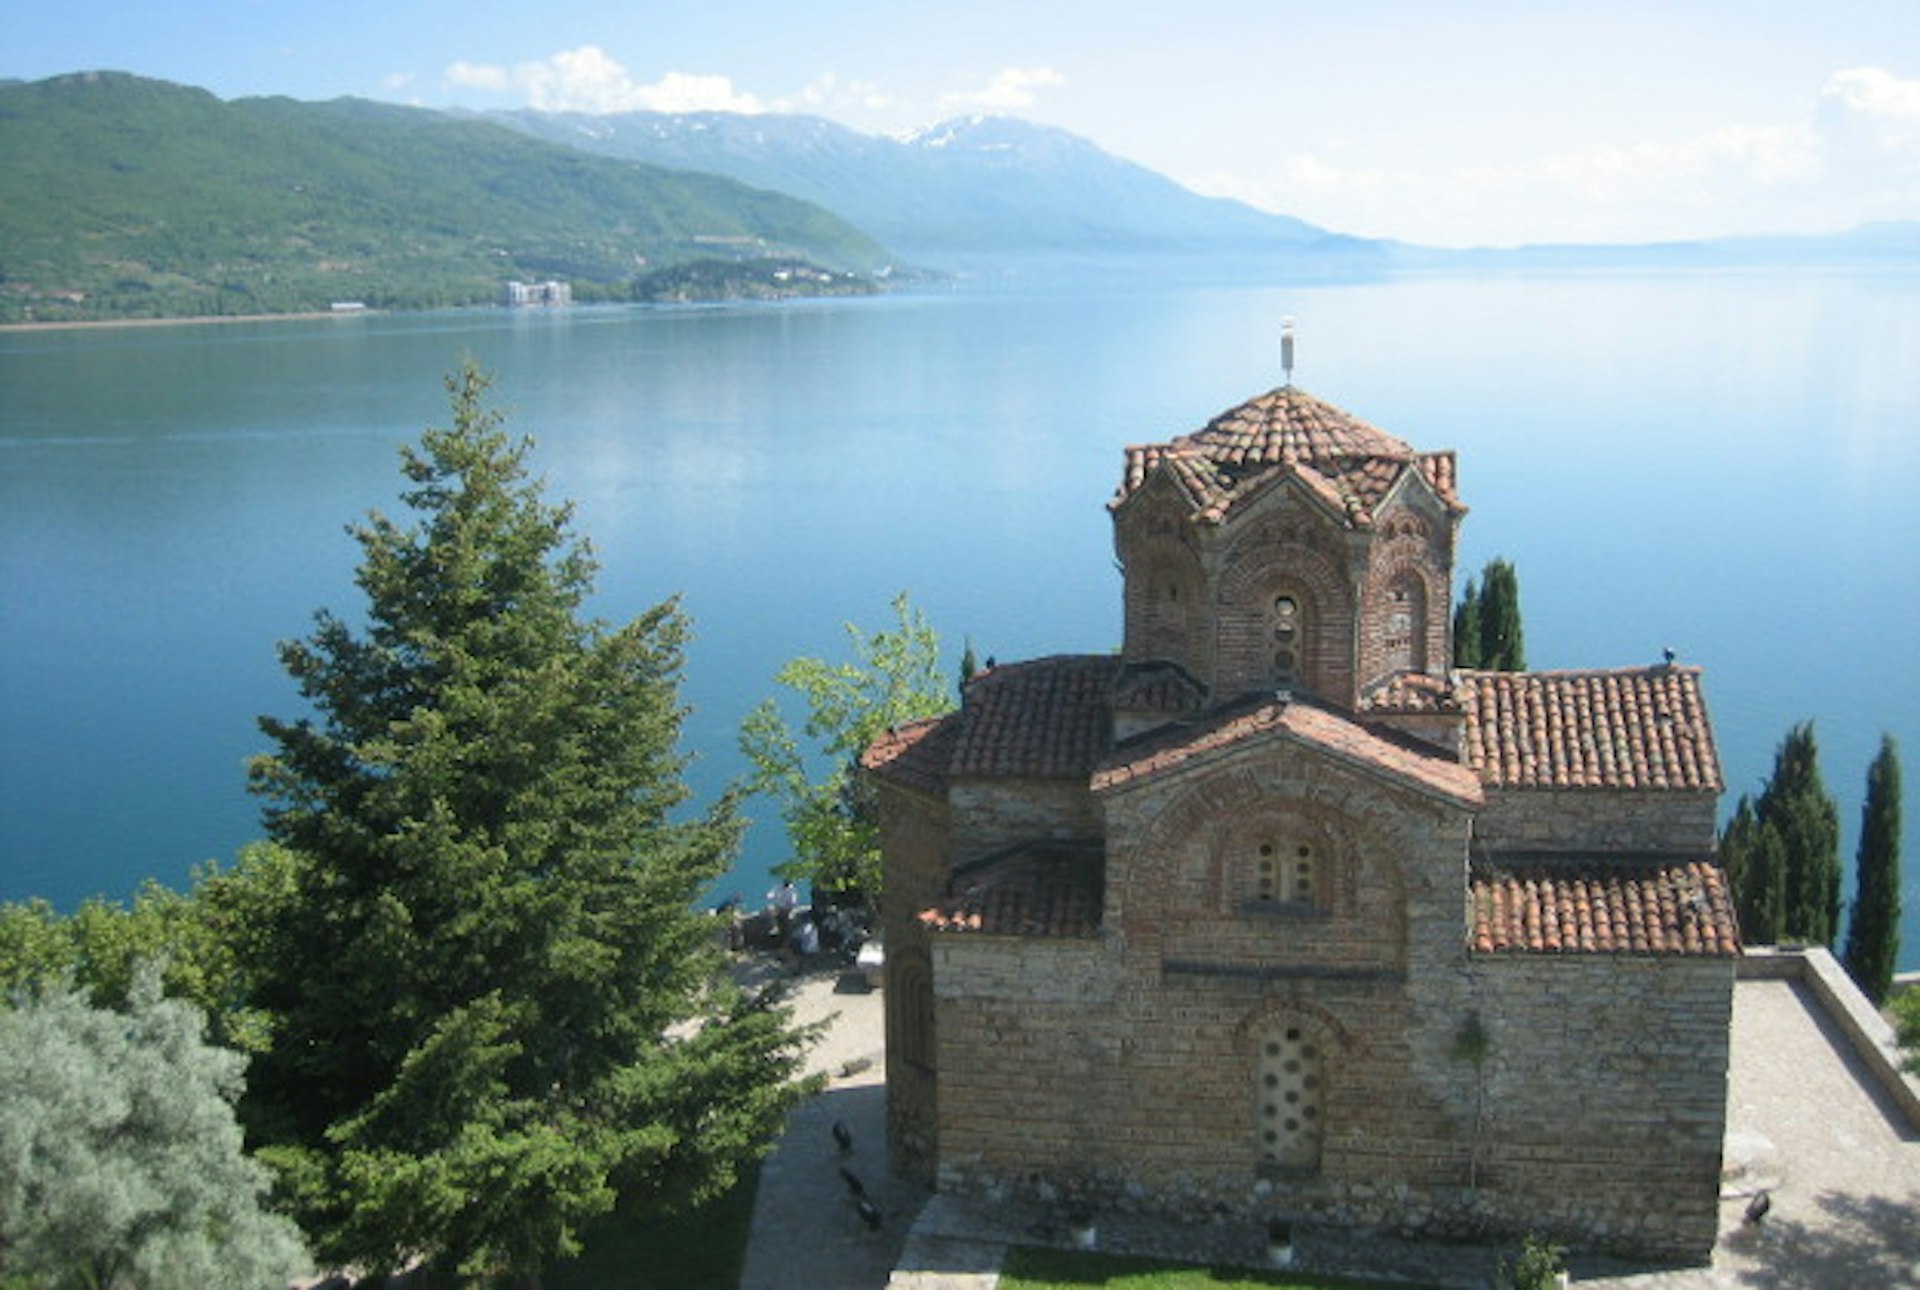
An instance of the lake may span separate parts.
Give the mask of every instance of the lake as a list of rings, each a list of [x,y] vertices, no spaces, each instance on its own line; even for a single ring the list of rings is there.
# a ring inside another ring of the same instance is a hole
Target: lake
[[[1297,384],[1423,449],[1456,448],[1466,503],[1460,577],[1498,553],[1517,563],[1532,667],[1616,666],[1656,661],[1665,646],[1704,668],[1732,798],[1757,788],[1788,725],[1814,718],[1850,864],[1866,767],[1884,730],[1920,756],[1920,507],[1920,271],[1411,277],[1357,283],[973,285],[868,299],[740,306],[477,312],[0,333],[0,898],[124,896],[147,874],[174,884],[261,834],[243,767],[264,745],[257,714],[295,715],[299,702],[273,651],[324,606],[358,616],[350,524],[373,507],[398,512],[397,447],[447,416],[442,378],[469,355],[490,372],[510,430],[536,437],[535,463],[602,560],[595,612],[618,619],[680,593],[695,627],[684,684],[696,791],[708,798],[741,769],[733,732],[788,657],[841,652],[845,620],[878,629],[902,589],[927,611],[956,662],[964,639],[999,659],[1118,646],[1121,602],[1106,511],[1128,444],[1167,439],[1278,383],[1281,319],[1298,319]],[[757,899],[785,843],[768,807],[726,888]],[[1908,805],[1903,966],[1920,966],[1920,847]]]

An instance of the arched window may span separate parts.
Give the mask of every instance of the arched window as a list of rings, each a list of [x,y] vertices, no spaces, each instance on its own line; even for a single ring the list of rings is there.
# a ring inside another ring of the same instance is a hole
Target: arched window
[[[1261,1036],[1255,1067],[1255,1135],[1258,1160],[1263,1164],[1306,1170],[1319,1168],[1323,1135],[1324,1073],[1323,1049],[1312,1033],[1296,1022],[1281,1020],[1267,1027]]]
[[[888,988],[892,996],[888,1002],[894,1013],[894,1032],[889,1037],[889,1044],[897,1044],[897,1054],[907,1066],[931,1074],[937,1061],[934,1031],[934,1001],[930,967],[924,952],[906,951],[897,956],[890,956]]]
[[[1282,594],[1275,597],[1270,608],[1270,627],[1273,646],[1272,671],[1275,684],[1291,685],[1299,679],[1301,667],[1301,653],[1305,636],[1302,610],[1299,600],[1291,594]]]
[[[1256,844],[1254,898],[1260,904],[1313,906],[1319,903],[1319,864],[1316,849],[1310,841],[1302,839],[1263,838]]]
[[[1383,645],[1385,652],[1384,663],[1387,671],[1424,671],[1426,664],[1426,599],[1424,583],[1412,573],[1402,573],[1388,585]]]

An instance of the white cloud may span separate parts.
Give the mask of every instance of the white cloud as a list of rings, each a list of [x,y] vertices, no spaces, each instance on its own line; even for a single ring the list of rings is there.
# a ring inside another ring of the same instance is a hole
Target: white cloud
[[[1863,67],[1843,70],[1830,77],[1820,95],[1816,117],[1818,129],[1836,167],[1845,170],[1887,168],[1911,183],[1920,177],[1920,80],[1900,78],[1881,68]]]
[[[1325,150],[1280,157],[1259,172],[1209,175],[1193,182],[1196,189],[1299,216],[1338,230],[1446,245],[1565,241],[1648,241],[1742,233],[1834,231],[1871,220],[1920,216],[1920,82],[1874,67],[1834,72],[1795,119],[1765,124],[1737,123],[1689,136],[1621,142],[1489,164],[1465,161],[1381,168]]]
[[[554,54],[547,59],[518,64],[512,68],[456,62],[445,71],[450,84],[494,92],[522,92],[528,105],[538,110],[601,113],[638,110],[669,112],[721,111],[751,114],[766,110],[756,97],[737,91],[729,77],[670,72],[654,83],[636,83],[624,67],[597,46],[587,45]]]
[[[1037,89],[1061,86],[1067,83],[1065,76],[1050,66],[1008,67],[997,72],[986,85],[978,90],[947,95],[944,101],[951,106],[976,108],[992,112],[1005,112],[1028,109],[1034,105]]]
[[[776,101],[772,106],[774,111],[832,115],[837,113],[860,114],[884,111],[894,106],[892,97],[876,83],[854,80],[842,81],[836,73],[827,72],[791,96]]]
[[[446,69],[445,78],[451,85],[493,91],[504,91],[511,87],[511,79],[507,70],[501,67],[457,61]]]

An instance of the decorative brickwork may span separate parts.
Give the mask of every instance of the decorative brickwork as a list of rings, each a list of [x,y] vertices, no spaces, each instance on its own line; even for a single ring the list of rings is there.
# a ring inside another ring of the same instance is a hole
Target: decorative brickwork
[[[863,759],[878,793],[886,868],[889,1124],[895,1160],[951,1191],[1234,1221],[1346,1224],[1445,1237],[1545,1233],[1575,1245],[1698,1261],[1714,1241],[1736,930],[1723,876],[1711,859],[1719,769],[1696,671],[1676,668],[1509,675],[1449,671],[1451,575],[1460,505],[1452,454],[1426,454],[1291,387],[1262,395],[1169,444],[1130,449],[1112,516],[1126,587],[1122,654],[1061,656],[995,668],[970,683],[958,713],[882,735]]]

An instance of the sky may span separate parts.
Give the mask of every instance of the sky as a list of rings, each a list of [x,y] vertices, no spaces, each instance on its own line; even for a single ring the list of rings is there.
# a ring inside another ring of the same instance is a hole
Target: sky
[[[965,0],[551,0],[516,5],[414,0],[0,0],[0,77],[35,79],[78,70],[116,69],[202,87],[220,96],[363,97],[428,106],[808,112],[869,133],[896,133],[974,112],[1000,112],[1063,128],[1205,194],[1228,196],[1351,234],[1446,246],[1645,241],[1737,234],[1835,232],[1874,220],[1920,219],[1920,0],[1428,0]]]

